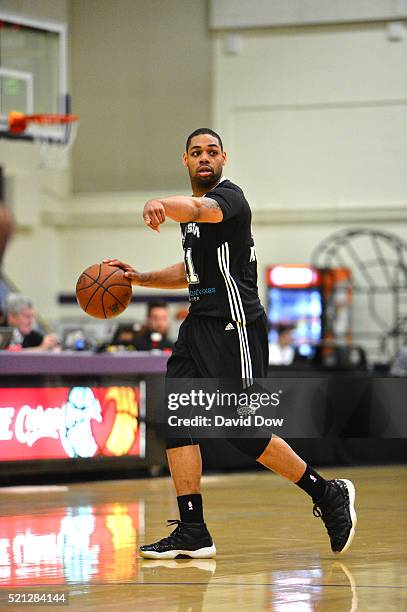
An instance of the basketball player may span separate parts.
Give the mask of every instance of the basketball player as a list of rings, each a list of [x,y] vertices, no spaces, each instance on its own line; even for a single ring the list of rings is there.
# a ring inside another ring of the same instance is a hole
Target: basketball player
[[[179,196],[149,200],[144,207],[143,216],[147,227],[158,232],[167,218],[180,223],[185,261],[157,271],[142,274],[119,260],[105,260],[112,265],[120,266],[133,284],[150,288],[178,289],[188,287],[191,301],[189,315],[181,326],[173,354],[168,360],[167,378],[238,378],[249,388],[255,378],[267,377],[268,352],[267,319],[258,297],[257,282],[257,265],[251,229],[251,210],[241,189],[222,175],[227,158],[220,136],[210,129],[200,128],[188,137],[182,162],[189,172],[193,197]],[[231,443],[266,467],[294,483],[312,498],[314,515],[323,519],[329,534],[332,550],[337,553],[347,551],[353,538],[356,521],[354,506],[355,488],[349,480],[326,480],[298,456],[285,441],[272,435],[271,439],[229,439]],[[200,484],[202,465],[199,444],[191,439],[167,439],[167,457],[177,496],[180,520],[168,522],[177,526],[170,535],[152,544],[142,546],[139,551],[143,557],[154,559],[174,559],[181,555],[196,558],[215,557],[216,549],[204,520]]]

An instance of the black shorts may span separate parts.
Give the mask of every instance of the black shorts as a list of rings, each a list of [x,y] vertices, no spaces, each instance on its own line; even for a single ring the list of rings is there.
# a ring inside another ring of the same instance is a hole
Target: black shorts
[[[264,312],[260,317],[245,326],[229,320],[189,315],[181,325],[174,351],[168,361],[167,368],[167,378],[217,378],[242,379],[249,387],[253,378],[263,378],[267,377],[268,359],[268,326],[267,317]]]
[[[170,379],[179,378],[189,379],[208,378],[242,380],[243,387],[250,387],[254,378],[266,378],[268,365],[268,317],[264,314],[245,326],[240,325],[233,321],[209,317],[189,315],[181,325],[178,338],[173,352],[167,363],[167,372],[166,377]],[[262,438],[227,438],[228,442],[249,456],[256,458],[261,455],[269,440]],[[191,437],[189,438],[167,438],[167,448],[172,448],[199,443]]]

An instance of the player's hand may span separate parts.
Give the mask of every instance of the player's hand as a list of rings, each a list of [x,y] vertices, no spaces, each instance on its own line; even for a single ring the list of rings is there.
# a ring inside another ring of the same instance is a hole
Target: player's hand
[[[166,216],[165,212],[165,208],[161,201],[157,199],[152,199],[147,202],[144,207],[143,212],[143,218],[147,226],[151,229],[155,231],[160,232],[160,225],[165,222]]]
[[[141,273],[135,270],[132,266],[117,259],[106,259],[102,261],[105,264],[121,268],[124,272],[124,276],[130,279],[132,285],[141,285]]]

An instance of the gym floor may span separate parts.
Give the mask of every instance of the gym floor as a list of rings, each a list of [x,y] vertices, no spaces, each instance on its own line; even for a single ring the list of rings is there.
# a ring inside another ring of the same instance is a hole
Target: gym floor
[[[325,477],[349,478],[355,483],[358,522],[354,544],[343,556],[333,556],[322,520],[313,517],[309,498],[294,486],[269,472],[205,476],[203,485],[206,519],[218,550],[217,560],[148,561],[137,557],[137,547],[169,534],[165,519],[177,518],[177,506],[170,479],[164,478],[99,482],[47,487],[13,487],[0,489],[0,608],[31,610],[50,609],[42,605],[16,605],[7,602],[10,594],[26,601],[31,593],[68,595],[71,609],[89,611],[99,610],[200,611],[213,610],[226,612],[272,610],[279,611],[386,611],[407,609],[407,468],[403,466],[329,469],[320,470]]]

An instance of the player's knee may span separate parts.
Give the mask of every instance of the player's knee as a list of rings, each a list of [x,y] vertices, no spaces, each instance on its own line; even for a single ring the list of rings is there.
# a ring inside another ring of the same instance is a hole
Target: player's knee
[[[263,452],[269,443],[269,439],[259,438],[228,438],[228,442],[243,453],[251,458],[256,459],[261,456]]]

